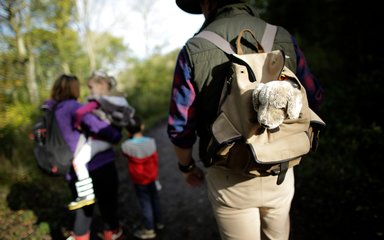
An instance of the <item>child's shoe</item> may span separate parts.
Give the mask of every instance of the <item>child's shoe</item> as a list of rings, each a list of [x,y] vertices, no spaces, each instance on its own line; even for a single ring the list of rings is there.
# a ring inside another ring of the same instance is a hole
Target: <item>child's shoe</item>
[[[107,240],[119,240],[123,238],[123,230],[120,228],[116,230],[112,230],[104,231],[103,234],[102,239]]]
[[[77,236],[72,233],[70,234],[72,235],[65,239],[68,240],[90,240],[90,232],[86,232],[88,233],[83,234],[85,235]]]
[[[137,238],[142,239],[152,239],[156,237],[156,232],[152,229],[141,228],[139,229],[134,232],[134,236]]]
[[[75,201],[72,201],[72,202],[68,204],[68,209],[71,210],[75,210],[81,208],[85,206],[90,205],[95,203],[95,196],[94,194],[83,197],[77,197]]]
[[[95,197],[93,187],[92,179],[88,177],[88,178],[77,181],[75,184],[76,189],[78,197],[68,205],[69,210],[74,210],[85,206],[90,205],[95,203]]]

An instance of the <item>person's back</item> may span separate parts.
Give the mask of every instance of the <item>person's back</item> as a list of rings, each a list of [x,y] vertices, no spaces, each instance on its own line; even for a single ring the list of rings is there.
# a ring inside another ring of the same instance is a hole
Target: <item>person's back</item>
[[[117,204],[118,182],[117,174],[114,163],[115,157],[115,152],[111,149],[95,155],[88,167],[95,185],[95,194],[97,199],[103,199],[99,203],[99,207],[104,225],[103,230],[105,235],[121,235],[122,233],[118,220],[117,211]],[[51,91],[51,99],[44,103],[51,106],[58,102],[55,112],[57,123],[62,132],[63,137],[74,154],[81,133],[73,127],[73,117],[76,110],[82,105],[77,101],[80,93],[79,81],[76,76],[70,75],[60,75],[56,80]],[[82,120],[82,124],[88,133],[99,137],[113,144],[117,144],[121,139],[122,136],[120,131],[112,127],[92,114],[86,114]],[[76,239],[90,239],[90,224],[94,215],[92,213],[93,209],[90,205],[85,212],[83,208],[75,210],[72,238]],[[73,193],[75,194],[75,183],[76,177],[71,170],[65,177]]]
[[[128,161],[128,167],[131,179],[134,183],[139,184],[147,184],[152,182],[157,179],[158,171],[158,156],[154,139],[146,136],[138,136],[127,140],[122,143],[122,148],[123,154],[127,157]]]
[[[84,134],[81,135],[83,143],[76,151],[72,163],[75,172],[77,177],[76,188],[78,195],[75,199],[68,204],[68,208],[71,210],[75,210],[85,206],[90,205],[95,203],[95,197],[92,180],[87,169],[87,165],[94,156],[111,148],[112,144],[102,140],[97,139],[94,135]],[[93,113],[106,123],[111,124],[110,120],[107,118],[103,118],[108,114],[100,115],[95,113],[103,113],[103,111],[97,112],[101,105],[98,100],[103,97],[107,98],[116,85],[115,79],[103,72],[95,71],[88,80],[87,82],[92,98],[89,102],[77,109],[74,115],[74,128],[81,130],[81,124],[85,116],[90,113]],[[119,98],[110,98],[117,104],[128,104],[124,98]],[[85,130],[83,133],[87,133]]]
[[[134,184],[135,191],[142,209],[143,220],[142,227],[134,232],[134,236],[140,239],[156,238],[156,231],[163,227],[159,196],[157,187],[158,177],[158,156],[155,139],[143,135],[144,124],[142,124],[141,120],[138,116],[134,116],[132,122],[125,128],[127,129],[129,138],[121,144],[122,153],[128,159],[128,171],[131,179]]]
[[[90,91],[90,97],[88,98],[88,102],[76,110],[74,118],[74,128],[81,130],[81,123],[83,119],[87,114],[92,113],[102,120],[109,124],[119,127],[127,125],[134,114],[134,110],[123,96],[116,95],[112,95],[117,85],[115,78],[101,71],[94,71],[87,81],[87,84]],[[87,165],[96,154],[106,151],[112,147],[112,145],[106,141],[99,139],[93,135],[83,134],[82,137],[84,143],[77,150],[72,163],[74,169],[77,176],[76,188],[78,192],[76,199],[68,204],[69,210],[74,210],[95,203],[95,198],[92,181],[87,170]]]
[[[199,156],[201,161],[207,154],[207,147],[211,138],[210,126],[216,117],[222,91],[230,64],[228,57],[223,51],[205,39],[199,38],[190,38],[180,52],[176,63],[168,122],[168,135],[175,147],[179,168],[183,173],[188,184],[195,186],[201,186],[204,180],[203,172],[195,163],[192,157],[192,148],[199,135]],[[290,206],[294,193],[294,177],[293,168],[289,169],[282,184],[277,186],[276,176],[271,175],[254,177],[241,175],[233,170],[237,167],[229,163],[218,166],[216,160],[207,170],[207,176],[208,196],[214,211],[222,239],[288,239],[290,224],[289,216]],[[266,25],[264,21],[259,18],[254,8],[240,0],[203,0],[200,6],[199,1],[187,0],[176,0],[177,5],[183,10],[189,13],[204,14],[206,19],[199,32],[203,30],[208,30],[216,33],[235,46],[234,42],[240,32],[244,29],[250,29],[255,35],[256,39],[260,42]],[[282,49],[286,54],[286,66],[295,72],[305,72],[310,75],[298,75],[301,82],[308,80],[308,84],[303,84],[307,91],[313,91],[309,94],[321,95],[322,91],[310,72],[303,57],[292,36],[283,27],[278,27],[277,33],[272,49]],[[244,161],[243,150],[235,151],[231,155],[239,162]],[[321,97],[310,102],[313,107],[320,102]],[[249,37],[245,36],[250,45],[255,45],[255,41]],[[251,47],[242,49],[246,53],[255,52]],[[307,86],[316,86],[310,90]]]
[[[192,64],[196,64],[191,73],[199,90],[204,88],[204,91],[200,91],[199,100],[197,107],[197,129],[199,136],[203,137],[200,147],[199,152],[201,160],[205,158],[204,154],[207,148],[210,132],[208,130],[217,116],[217,110],[221,96],[221,92],[224,83],[223,79],[226,79],[228,75],[229,64],[227,55],[211,43],[204,39],[198,38],[192,38],[186,43],[185,48]],[[240,31],[244,29],[250,29],[254,34],[257,40],[261,42],[266,24],[258,15],[254,9],[244,4],[233,4],[221,8],[212,19],[208,19],[205,23],[204,30],[212,31],[223,37],[235,47],[235,42]],[[296,71],[296,56],[290,35],[284,28],[279,27],[274,45],[274,49],[282,49],[287,57],[285,63],[292,71]],[[243,46],[242,50],[246,53],[255,52],[255,48],[247,48]],[[244,37],[255,46],[256,42],[246,33]],[[208,54],[210,58],[205,58]]]

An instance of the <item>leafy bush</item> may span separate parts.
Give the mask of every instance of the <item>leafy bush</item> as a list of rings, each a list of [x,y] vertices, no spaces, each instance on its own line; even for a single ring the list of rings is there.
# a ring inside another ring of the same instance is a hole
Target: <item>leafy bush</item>
[[[130,104],[136,108],[138,114],[150,125],[158,120],[158,119],[165,118],[168,112],[170,92],[177,51],[175,51],[165,55],[155,55],[148,59],[141,62],[137,62],[134,67],[119,77],[121,82],[129,82],[132,84],[126,84],[124,90],[127,93]]]
[[[65,205],[69,200],[69,195],[68,188],[62,179],[46,177],[42,174],[40,179],[35,179],[32,181],[19,181],[14,183],[7,187],[1,186],[0,191],[0,239],[48,239],[52,239],[52,237],[61,237],[65,234],[68,235],[69,223],[70,223],[68,213]]]
[[[0,144],[2,151],[0,157],[0,239],[51,239],[52,236],[58,236],[62,235],[62,227],[67,225],[66,221],[68,217],[65,205],[69,200],[69,191],[64,179],[48,177],[43,174],[38,168],[32,152],[32,141],[29,136],[31,130],[31,126],[38,113],[37,108],[30,104],[15,104],[5,106],[5,111],[1,113],[0,120]]]

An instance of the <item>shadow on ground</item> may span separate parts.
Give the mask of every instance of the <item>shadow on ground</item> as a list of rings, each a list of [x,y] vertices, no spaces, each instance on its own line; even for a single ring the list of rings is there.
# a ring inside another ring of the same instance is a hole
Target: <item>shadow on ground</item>
[[[49,232],[52,239],[63,239],[68,232],[66,229],[70,229],[72,220],[72,217],[64,204],[67,201],[65,192],[68,187],[62,179],[54,178],[49,178],[50,181],[28,182],[18,182],[12,185],[6,198],[7,204],[10,210],[14,211],[15,214],[7,219],[3,219],[7,229],[11,234],[18,233],[18,235],[14,237],[21,237],[23,234],[19,232],[24,232],[27,237],[22,239],[27,239],[30,234],[35,231],[34,237],[40,237],[40,239],[50,239],[45,235]],[[11,235],[4,233],[7,239],[16,239]],[[48,226],[45,225],[39,226],[40,223],[47,223]],[[10,228],[14,228],[14,231]],[[41,234],[37,232],[42,232]]]

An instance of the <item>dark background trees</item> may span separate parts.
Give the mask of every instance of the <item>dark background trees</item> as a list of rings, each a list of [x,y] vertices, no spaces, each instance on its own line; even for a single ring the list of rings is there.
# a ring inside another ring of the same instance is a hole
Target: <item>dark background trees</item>
[[[383,57],[384,49],[379,34],[382,23],[380,9],[376,2],[370,0],[358,3],[344,0],[337,1],[303,0],[293,0],[285,1],[269,0],[265,16],[274,23],[283,25],[297,37],[299,44],[304,52],[313,72],[321,81],[325,89],[325,101],[320,112],[327,125],[321,137],[319,151],[303,160],[303,166],[297,168],[297,189],[293,206],[293,214],[294,224],[293,239],[383,239],[383,229],[380,223],[384,218],[383,191],[383,176],[380,169],[384,167],[382,149],[384,145],[383,137],[383,108],[379,105],[383,102],[381,98],[384,88]]]

